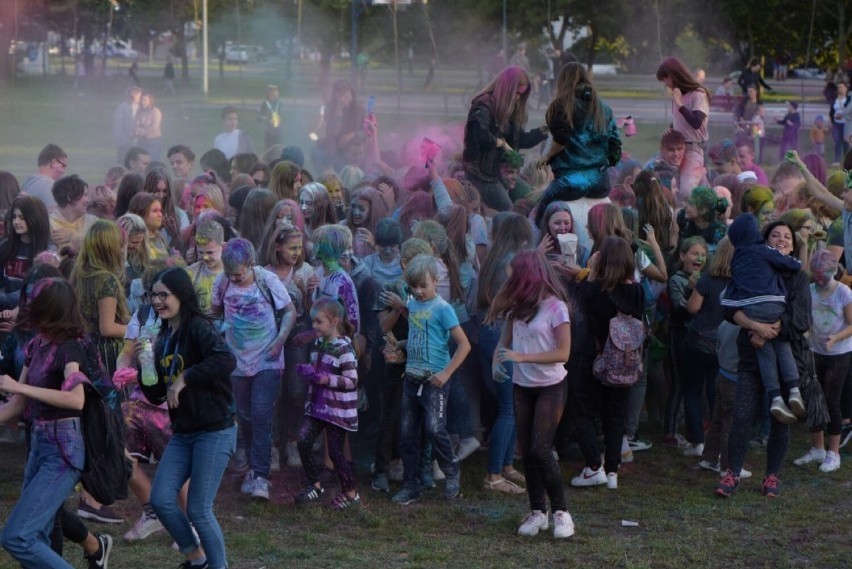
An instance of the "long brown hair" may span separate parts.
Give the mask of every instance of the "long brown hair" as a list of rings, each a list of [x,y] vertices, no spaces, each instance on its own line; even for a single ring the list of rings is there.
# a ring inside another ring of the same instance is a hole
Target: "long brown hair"
[[[674,57],[668,57],[661,62],[656,72],[656,77],[659,82],[668,77],[672,79],[672,86],[681,90],[682,94],[693,91],[703,91],[709,99],[711,95],[710,91],[705,87],[696,81],[694,77],[682,61]]]
[[[489,100],[492,117],[501,130],[505,130],[511,125],[521,128],[527,123],[527,117],[526,103],[531,93],[530,81],[526,73],[521,67],[512,65],[505,68],[501,71],[473,98],[472,103],[482,100]],[[520,87],[525,89],[516,102],[516,96]]]
[[[35,330],[50,340],[57,342],[82,338],[88,330],[88,325],[81,312],[76,294],[70,283],[64,279],[54,277],[40,280],[35,284],[25,316],[15,325],[25,330]]]
[[[562,111],[570,127],[574,127],[573,121],[577,98],[584,91],[590,92],[591,97],[589,103],[588,116],[593,122],[596,131],[602,133],[606,131],[607,121],[600,98],[584,65],[572,61],[561,68],[556,79],[556,93],[553,101],[548,108],[546,114],[547,123],[551,124],[551,119],[558,110]]]
[[[657,178],[650,171],[644,170],[637,175],[633,186],[636,197],[636,208],[638,215],[638,227],[641,228],[648,224],[653,228],[660,246],[663,250],[673,247],[672,236],[675,230],[674,218],[668,201]]]
[[[620,237],[609,236],[604,239],[600,245],[597,266],[597,275],[601,288],[605,291],[611,291],[634,277],[635,269],[635,258],[629,243]]]
[[[491,305],[498,290],[497,285],[503,278],[497,272],[505,269],[505,258],[531,246],[533,238],[532,229],[528,220],[519,214],[511,212],[501,212],[494,217],[492,223],[492,234],[491,245],[482,264],[479,276],[479,283],[477,293],[477,304],[480,309],[486,309]]]

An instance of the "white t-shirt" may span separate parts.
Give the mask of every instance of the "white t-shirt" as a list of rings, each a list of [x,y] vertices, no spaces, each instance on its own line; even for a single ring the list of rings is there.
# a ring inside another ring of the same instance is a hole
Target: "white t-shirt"
[[[557,346],[555,328],[562,324],[570,322],[568,307],[563,301],[551,296],[542,301],[534,318],[528,323],[517,320],[513,320],[513,329],[512,350],[525,354],[546,352],[554,350]],[[513,383],[523,387],[544,387],[557,384],[565,378],[566,371],[563,362],[550,364],[513,363]]]
[[[222,151],[229,160],[237,154],[239,146],[240,130],[237,129],[230,133],[225,132],[216,136],[214,140],[214,148]]]
[[[841,355],[852,351],[852,337],[837,343],[830,349],[825,347],[829,336],[838,332],[847,326],[844,314],[844,307],[852,302],[852,291],[846,284],[838,283],[834,291],[828,297],[822,297],[819,293],[815,284],[810,284],[812,321],[809,337],[812,351],[821,355]]]

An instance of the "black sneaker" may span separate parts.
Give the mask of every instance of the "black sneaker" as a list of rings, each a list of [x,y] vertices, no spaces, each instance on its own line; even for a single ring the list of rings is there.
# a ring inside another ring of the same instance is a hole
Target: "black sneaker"
[[[97,537],[99,544],[99,549],[95,554],[91,555],[84,554],[84,556],[88,561],[88,569],[108,569],[108,563],[113,543],[111,536],[107,534],[102,534]]]
[[[81,496],[76,513],[78,517],[103,523],[114,524],[120,524],[125,521],[122,517],[114,512],[108,507],[102,505],[99,509],[89,505]]]
[[[308,485],[304,491],[295,497],[294,502],[297,504],[304,504],[316,502],[321,499],[324,494],[324,488],[318,488],[313,485]]]
[[[193,565],[191,561],[187,560],[179,565],[179,569],[209,569],[209,565],[207,561],[206,561],[200,565]]]

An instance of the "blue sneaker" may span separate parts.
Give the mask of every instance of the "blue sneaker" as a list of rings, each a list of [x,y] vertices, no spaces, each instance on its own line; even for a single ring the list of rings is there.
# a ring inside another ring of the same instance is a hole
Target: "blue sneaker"
[[[451,500],[456,498],[460,496],[460,476],[461,475],[457,474],[453,476],[447,476],[445,483],[444,497]]]
[[[371,488],[376,491],[385,492],[389,492],[389,483],[387,474],[383,473],[376,473],[373,478],[371,484]]]
[[[392,502],[402,505],[407,505],[411,503],[420,499],[421,495],[419,490],[414,490],[404,487],[391,498]]]

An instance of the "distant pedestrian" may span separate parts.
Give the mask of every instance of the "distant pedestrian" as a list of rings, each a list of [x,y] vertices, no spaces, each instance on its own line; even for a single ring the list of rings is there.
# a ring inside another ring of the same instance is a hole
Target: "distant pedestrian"
[[[175,76],[175,69],[172,57],[169,56],[166,63],[164,67],[164,72],[163,76],[165,82],[164,93],[175,94],[176,92],[174,84]]]
[[[129,69],[128,73],[130,78],[134,85],[141,86],[141,84],[138,75],[138,61],[133,61]]]

